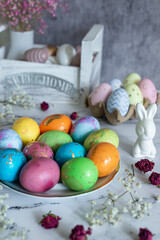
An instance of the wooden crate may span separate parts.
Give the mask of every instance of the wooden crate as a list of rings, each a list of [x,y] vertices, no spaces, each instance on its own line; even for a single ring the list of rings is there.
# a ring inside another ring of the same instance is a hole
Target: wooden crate
[[[5,59],[0,61],[0,95],[2,95],[10,88],[14,88],[18,85],[29,94],[35,98],[40,96],[44,96],[51,101],[56,102],[63,102],[67,103],[72,102],[78,103],[84,101],[85,96],[89,94],[92,89],[96,87],[100,83],[100,78],[102,57],[103,35],[104,26],[100,25],[95,24],[90,30],[83,39],[81,44],[82,48],[81,57],[81,63],[80,67],[66,66],[51,64],[47,64],[35,63],[13,60],[9,60]]]

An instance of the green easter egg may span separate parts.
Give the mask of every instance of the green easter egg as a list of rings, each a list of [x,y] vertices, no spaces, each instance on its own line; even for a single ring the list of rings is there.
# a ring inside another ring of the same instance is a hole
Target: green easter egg
[[[129,85],[124,89],[127,91],[127,92],[129,96],[129,104],[131,105],[135,105],[136,107],[137,103],[142,103],[143,105],[143,96],[141,91],[139,87],[135,84],[131,84]]]
[[[125,89],[128,85],[133,84],[137,84],[141,79],[140,75],[136,73],[132,73],[130,74],[124,79],[123,84],[123,85]]]
[[[73,141],[70,135],[66,133],[61,131],[56,131],[56,130],[54,131],[49,131],[44,133],[38,137],[37,141],[43,142],[47,144],[53,151],[55,153],[58,148],[62,145],[66,143],[68,143],[73,142]]]
[[[91,148],[92,147],[97,144],[103,142],[107,142],[112,144],[116,147],[118,147],[119,143],[119,139],[117,134],[112,130],[108,129],[102,129],[98,130],[90,134],[85,140],[83,145],[88,152]]]
[[[69,189],[77,191],[81,191],[86,190],[92,187],[96,182],[98,178],[98,170],[93,161],[87,158],[83,157],[78,157],[70,160],[63,165],[61,171],[61,179],[62,181]]]

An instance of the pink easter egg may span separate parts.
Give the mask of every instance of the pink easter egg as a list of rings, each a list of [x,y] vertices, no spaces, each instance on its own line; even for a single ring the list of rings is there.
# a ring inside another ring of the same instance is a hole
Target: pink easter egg
[[[71,66],[75,66],[79,67],[80,66],[81,58],[81,53],[77,53],[72,59],[71,62]]]
[[[81,53],[81,45],[77,45],[75,48],[76,52],[77,53]]]
[[[60,170],[58,164],[53,159],[42,157],[38,158],[34,158],[29,161],[25,164],[21,170],[19,179],[22,186],[27,190],[31,192],[38,192],[36,193],[44,192],[49,190],[55,186],[59,180],[60,176]]]
[[[29,161],[30,160],[33,158],[42,157],[53,158],[54,154],[52,150],[46,143],[40,142],[32,142],[28,144],[27,144],[23,150],[23,153]]]
[[[31,62],[44,63],[46,62],[49,56],[49,52],[47,48],[45,47],[43,48],[34,48],[27,50],[24,54],[24,59],[27,61]]]
[[[100,102],[106,103],[107,100],[109,96],[112,92],[112,87],[107,83],[103,83],[101,84],[95,88],[93,92],[91,93],[90,97],[91,103],[93,106]]]
[[[157,100],[157,91],[155,86],[153,82],[149,79],[143,79],[139,81],[138,85],[142,93],[143,97],[143,98],[147,98],[152,102],[150,103],[155,103]]]

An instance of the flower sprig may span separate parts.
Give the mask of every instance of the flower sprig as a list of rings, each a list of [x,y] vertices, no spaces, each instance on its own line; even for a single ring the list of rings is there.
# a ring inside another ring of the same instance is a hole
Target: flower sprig
[[[13,89],[7,97],[6,95],[2,98],[1,96],[0,101],[0,125],[1,125],[7,120],[8,123],[12,123],[15,121],[15,117],[13,109],[14,106],[24,107],[22,108],[27,109],[33,108],[35,107],[35,103],[32,102],[33,98],[31,96],[27,95],[25,91],[21,91],[21,90],[18,85],[17,88],[14,92]]]
[[[0,193],[0,235],[1,235],[0,239],[7,240],[15,239],[16,238],[18,240],[18,239],[25,240],[27,239],[27,231],[24,229],[20,230],[20,231],[16,229],[16,224],[15,224],[13,219],[9,218],[8,219],[7,212],[9,208],[9,205],[5,204],[5,200],[8,199],[9,195],[8,194],[4,194]],[[3,189],[2,185],[0,185],[0,192]]]
[[[102,204],[97,204],[96,201],[91,201],[91,207],[90,211],[86,213],[86,218],[89,224],[92,225],[102,225],[107,222],[107,223],[112,224],[116,224],[121,221],[123,215],[128,213],[129,214],[134,218],[139,219],[139,218],[143,218],[147,215],[150,215],[149,211],[152,207],[154,203],[146,201],[145,199],[136,197],[137,193],[137,188],[141,188],[142,184],[141,183],[136,181],[136,179],[134,175],[134,171],[132,172],[127,169],[126,168],[125,173],[123,178],[119,178],[118,180],[123,186],[125,190],[122,194],[118,196],[116,193],[110,191],[106,192],[108,193],[105,200]],[[123,206],[119,203],[120,199],[126,194],[128,194],[131,198],[124,202]],[[156,202],[160,202],[160,196],[158,196],[154,199]],[[132,170],[134,169],[132,164]]]

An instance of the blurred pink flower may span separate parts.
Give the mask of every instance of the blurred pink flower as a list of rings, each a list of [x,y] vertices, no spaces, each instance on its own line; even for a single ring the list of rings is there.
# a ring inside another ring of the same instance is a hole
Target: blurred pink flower
[[[87,236],[85,235],[91,235],[92,231],[91,227],[90,229],[89,227],[87,231],[86,232],[83,225],[76,225],[72,230],[70,236],[68,237],[72,240],[83,240],[87,239]]]
[[[7,0],[1,0],[0,3],[0,17],[2,17],[7,23],[11,25],[13,31],[27,31],[31,30],[37,26],[38,24],[39,26],[39,30],[42,34],[43,32],[42,28],[43,29],[47,27],[46,23],[43,17],[45,13],[49,13],[52,17],[56,17],[55,11],[56,13],[57,8],[62,8],[63,11],[66,12],[68,11],[68,6],[66,2],[66,0],[45,0],[41,1],[37,0],[11,0],[5,1]]]
[[[151,232],[146,228],[140,228],[139,232],[139,236],[138,234],[140,240],[152,240],[152,236],[153,236]]]

